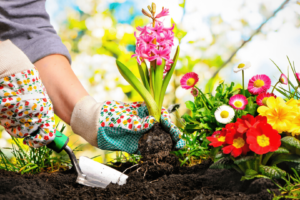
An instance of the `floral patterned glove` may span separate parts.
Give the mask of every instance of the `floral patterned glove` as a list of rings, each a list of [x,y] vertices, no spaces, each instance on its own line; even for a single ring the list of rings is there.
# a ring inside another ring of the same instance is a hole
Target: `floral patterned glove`
[[[1,42],[0,49],[0,78],[0,104],[0,125],[4,126],[7,132],[14,137],[23,138],[24,143],[32,147],[38,147],[49,144],[55,138],[55,127],[53,107],[39,76],[39,73],[25,55],[15,46],[9,41]]]
[[[155,121],[154,117],[149,116],[147,107],[146,107],[145,103],[139,102],[135,102],[131,104],[124,103],[116,101],[106,101],[103,106],[100,114],[98,134],[97,136],[98,146],[100,149],[109,150],[116,150],[125,151],[129,153],[137,153],[138,149],[138,142],[141,136],[146,132],[154,125]],[[185,146],[185,142],[179,137],[180,133],[179,129],[171,122],[170,116],[168,112],[163,108],[161,117],[163,126],[171,135],[174,142],[176,142],[176,148],[182,148]]]

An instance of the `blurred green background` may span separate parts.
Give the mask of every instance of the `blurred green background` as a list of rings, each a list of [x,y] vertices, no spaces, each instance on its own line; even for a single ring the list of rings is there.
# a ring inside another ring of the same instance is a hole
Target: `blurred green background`
[[[175,22],[175,46],[180,45],[181,49],[180,58],[166,95],[164,106],[166,107],[173,103],[181,103],[180,114],[186,112],[184,102],[192,99],[190,92],[181,88],[179,82],[183,74],[193,71],[199,74],[199,87],[208,92],[212,92],[219,81],[224,79],[226,83],[233,81],[241,84],[241,74],[235,74],[231,69],[241,62],[251,61],[252,67],[246,71],[246,83],[255,74],[268,74],[274,83],[280,75],[270,60],[274,60],[284,71],[288,65],[286,54],[296,63],[296,69],[300,70],[300,5],[299,1],[267,0],[262,1],[258,0],[212,0],[208,1],[200,0],[70,0],[48,0],[45,4],[53,25],[72,56],[72,67],[81,82],[90,94],[98,101],[102,101],[114,99],[127,102],[142,100],[139,96],[119,73],[114,61],[118,59],[127,65],[132,71],[137,73],[137,67],[136,60],[130,56],[135,52],[135,38],[133,34],[136,30],[136,26],[144,26],[150,22],[148,18],[142,15],[141,10],[152,2],[156,2],[158,13],[162,6],[170,9],[170,15],[164,18],[164,25],[169,26]],[[79,146],[82,151],[76,152],[77,156],[83,155],[91,157],[97,155],[102,155],[95,159],[101,162],[107,162],[115,158],[116,153],[100,150],[91,146],[83,139],[73,134],[69,126],[64,133],[70,137],[70,144],[72,148]],[[0,134],[0,147],[9,147],[11,142],[10,136],[2,128]]]

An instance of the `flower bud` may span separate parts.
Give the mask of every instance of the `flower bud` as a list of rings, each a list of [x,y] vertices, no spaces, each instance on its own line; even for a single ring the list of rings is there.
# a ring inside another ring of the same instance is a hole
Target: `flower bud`
[[[151,14],[150,14],[146,11],[143,9],[142,8],[142,12],[144,15],[149,17],[152,18]]]
[[[152,13],[152,9],[150,5],[147,6],[147,7],[150,12]]]
[[[286,76],[284,75],[286,74],[281,74],[279,81],[283,84],[287,85],[288,84],[288,80]]]
[[[156,4],[154,3],[152,3],[152,10],[153,16],[156,12]]]
[[[299,83],[300,85],[300,73],[298,72],[299,73],[295,73],[297,80]]]

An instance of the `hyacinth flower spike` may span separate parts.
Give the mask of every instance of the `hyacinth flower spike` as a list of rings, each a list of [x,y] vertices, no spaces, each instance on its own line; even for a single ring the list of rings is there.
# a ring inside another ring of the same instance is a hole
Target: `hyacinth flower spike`
[[[144,100],[148,108],[149,114],[155,118],[157,122],[160,122],[161,110],[162,105],[165,93],[175,67],[179,53],[179,48],[178,46],[173,59],[170,58],[171,49],[174,44],[174,32],[173,34],[174,25],[169,28],[164,27],[163,23],[156,20],[169,14],[169,10],[164,8],[163,8],[161,12],[155,16],[156,10],[156,5],[152,2],[152,7],[148,6],[150,13],[142,9],[142,13],[153,20],[151,24],[144,27],[137,27],[137,31],[141,31],[139,35],[135,34],[137,41],[135,54],[131,56],[137,58],[139,72],[142,82],[140,82],[134,74],[123,64],[119,61],[116,62],[119,70],[122,75],[133,87],[141,96]],[[145,61],[150,61],[150,68],[149,70]]]

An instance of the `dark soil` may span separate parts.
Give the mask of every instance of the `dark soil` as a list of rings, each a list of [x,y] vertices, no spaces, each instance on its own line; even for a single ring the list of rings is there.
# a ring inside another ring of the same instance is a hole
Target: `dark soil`
[[[151,199],[176,200],[181,199],[192,200],[209,199],[213,200],[236,199],[244,199],[263,200],[272,199],[272,195],[268,193],[266,189],[273,191],[278,192],[277,188],[269,179],[259,179],[248,181],[240,182],[241,175],[232,170],[225,170],[208,169],[212,161],[206,161],[201,164],[191,167],[182,167],[172,174],[168,175],[164,175],[154,180],[145,178],[143,178],[143,173],[131,173],[126,185],[122,186],[111,184],[105,189],[97,188],[91,188],[84,186],[75,183],[76,173],[72,170],[50,174],[44,173],[37,175],[21,175],[16,173],[0,170],[0,199],[6,200],[17,199],[86,199],[90,200],[95,199],[131,200],[138,199]]]

